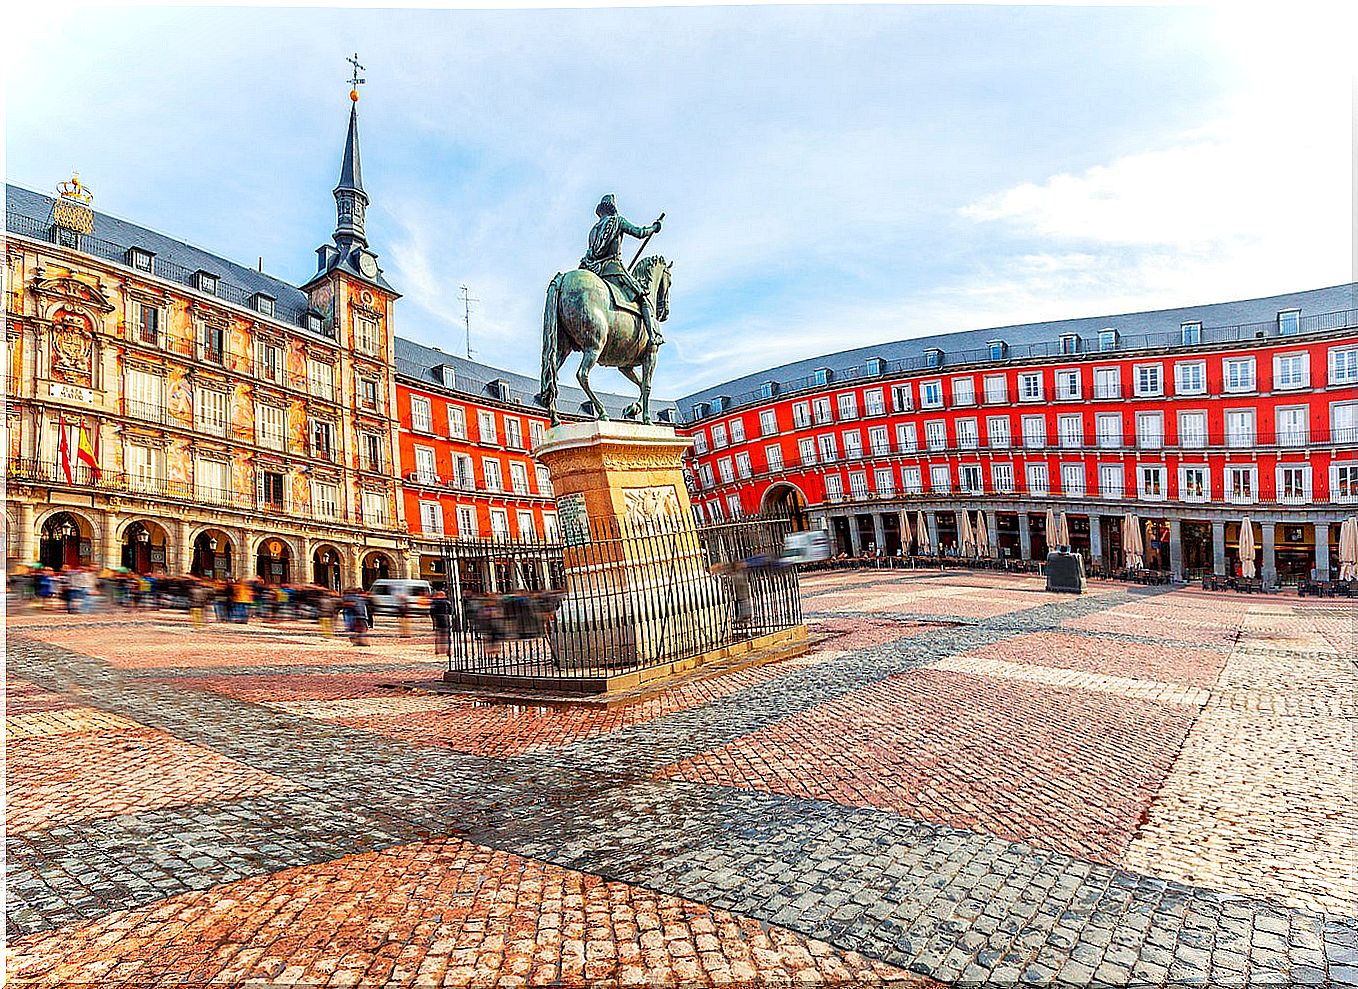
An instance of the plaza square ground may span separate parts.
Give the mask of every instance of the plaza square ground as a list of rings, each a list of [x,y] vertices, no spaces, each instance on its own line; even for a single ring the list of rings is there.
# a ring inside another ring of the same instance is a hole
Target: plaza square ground
[[[429,642],[383,627],[369,650],[323,637],[308,623],[194,626],[176,613],[10,613],[6,669],[7,976],[12,985],[614,985],[1042,983],[1358,983],[1358,778],[1354,760],[1358,615],[1351,604],[1097,584],[1082,598],[1046,594],[1038,578],[999,574],[867,570],[805,577],[804,606],[816,643],[809,655],[678,683],[622,707],[510,705],[410,688],[441,671]]]

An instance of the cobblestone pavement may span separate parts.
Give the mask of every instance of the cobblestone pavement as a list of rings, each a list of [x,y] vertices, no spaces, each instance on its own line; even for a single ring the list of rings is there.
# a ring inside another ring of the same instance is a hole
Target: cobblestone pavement
[[[923,983],[1358,984],[1358,770],[1354,770],[1358,611],[1334,603],[1100,585],[1081,599],[1045,594],[1038,580],[1011,575],[883,571],[808,576],[804,603],[819,644],[809,656],[687,681],[627,707],[512,707],[409,688],[438,674],[428,641],[381,628],[372,649],[358,649],[300,623],[194,627],[179,615],[10,615],[6,678],[7,974],[15,985],[693,985]]]

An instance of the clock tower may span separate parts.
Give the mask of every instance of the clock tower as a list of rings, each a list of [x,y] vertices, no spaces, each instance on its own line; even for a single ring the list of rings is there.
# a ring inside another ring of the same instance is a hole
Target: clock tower
[[[363,186],[357,110],[360,66],[355,55],[349,119],[338,183],[333,190],[337,221],[331,242],[317,248],[318,270],[304,286],[321,339],[308,349],[327,349],[338,344],[338,388],[341,410],[339,427],[346,439],[343,487],[366,528],[389,529],[366,536],[349,573],[367,568],[366,552],[393,549],[399,558],[409,537],[389,532],[403,529],[403,505],[391,482],[399,471],[394,366],[393,302],[400,296],[386,280],[366,236],[366,211],[370,200]]]

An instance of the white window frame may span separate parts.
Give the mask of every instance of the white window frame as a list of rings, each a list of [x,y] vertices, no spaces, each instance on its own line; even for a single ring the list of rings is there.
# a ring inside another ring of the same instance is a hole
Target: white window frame
[[[1055,372],[1056,389],[1057,393],[1056,398],[1060,401],[1070,401],[1082,399],[1082,383],[1079,369],[1060,369]]]
[[[428,434],[433,434],[432,419],[432,405],[428,398],[412,394],[410,399],[411,415],[411,431]]]
[[[1234,449],[1249,449],[1255,446],[1258,438],[1257,423],[1257,412],[1252,408],[1246,409],[1226,409],[1223,417],[1225,446]],[[1233,422],[1239,422],[1246,418],[1249,424],[1247,433],[1243,431],[1237,426],[1233,426]]]
[[[979,434],[977,418],[958,418],[954,422],[958,449],[974,450],[979,448]]]
[[[1223,493],[1225,500],[1232,504],[1254,504],[1258,497],[1258,470],[1256,465],[1229,464],[1225,465]],[[1249,491],[1245,493],[1237,492],[1236,478],[1243,477],[1247,478]]]
[[[992,416],[986,418],[987,444],[991,449],[1009,449],[1012,443],[1011,422],[1008,415]]]
[[[964,376],[952,378],[952,405],[957,406],[972,406],[976,405],[975,382],[974,377]]]
[[[1210,466],[1206,463],[1180,463],[1178,471],[1178,485],[1179,501],[1187,503],[1206,503],[1211,501],[1212,493],[1212,479]],[[1189,472],[1200,476],[1201,482],[1201,490],[1190,489],[1189,478]]]
[[[1281,462],[1276,465],[1276,494],[1278,502],[1288,504],[1309,504],[1312,499],[1312,470],[1310,464],[1294,462]],[[1285,475],[1290,472],[1296,472],[1302,478],[1301,489],[1299,493],[1290,494],[1286,492]]]
[[[1165,464],[1138,462],[1136,468],[1138,499],[1144,501],[1165,501],[1168,496],[1166,478],[1166,469]],[[1153,485],[1148,483],[1153,476],[1156,480]]]
[[[1121,368],[1116,366],[1110,367],[1105,366],[1094,368],[1094,399],[1099,400],[1116,400],[1121,398]],[[1110,376],[1112,380],[1110,388],[1109,380]]]
[[[1301,389],[1309,387],[1309,356],[1304,352],[1294,353],[1275,354],[1273,361],[1273,387],[1275,391],[1281,391]],[[1284,374],[1284,367],[1294,367],[1299,371],[1295,380],[1291,380],[1291,374]]]
[[[1063,496],[1072,497],[1083,497],[1087,495],[1087,476],[1084,463],[1080,461],[1062,462],[1060,466],[1061,478],[1061,492]],[[1074,479],[1074,485],[1070,482]]]
[[[779,471],[783,470],[784,465],[782,455],[782,450],[780,444],[773,444],[765,447],[765,451],[767,470],[771,472]]]
[[[951,493],[952,485],[951,466],[946,463],[930,465],[930,489],[931,493],[944,494]]]
[[[1042,372],[1026,372],[1018,374],[1018,401],[1027,403],[1045,401],[1045,395]]]
[[[1178,412],[1177,434],[1178,446],[1182,449],[1205,449],[1210,445],[1208,413],[1204,410],[1184,410]],[[1187,425],[1190,419],[1201,424],[1201,429],[1188,429]]]
[[[1030,462],[1025,464],[1025,476],[1027,484],[1027,490],[1030,495],[1045,496],[1050,495],[1050,477],[1049,466],[1044,462]]]
[[[1023,442],[1023,449],[1045,449],[1047,445],[1047,434],[1046,417],[1042,415],[1024,415],[1021,422]]]
[[[947,433],[945,420],[929,420],[924,423],[925,429],[925,440],[926,448],[931,451],[942,451],[947,449]]]
[[[990,468],[992,489],[997,493],[1012,493],[1014,489],[1014,471],[1012,462],[992,462]]]
[[[856,392],[844,392],[836,395],[836,405],[839,421],[852,421],[859,418],[858,398]]]
[[[1175,363],[1175,395],[1203,395],[1207,393],[1206,374],[1206,362],[1202,360],[1194,361],[1179,361]],[[1197,380],[1191,381],[1185,380],[1190,375]]]
[[[1007,381],[1007,376],[1003,374],[985,375],[984,382],[984,395],[986,404],[1007,404],[1008,400]]]
[[[923,493],[922,469],[918,466],[902,466],[901,471],[902,493],[906,495],[919,495]],[[1357,494],[1354,500],[1358,500]]]
[[[1098,472],[1099,493],[1101,497],[1119,500],[1125,498],[1125,466],[1121,463],[1098,463]]]
[[[1154,397],[1163,396],[1164,392],[1163,367],[1162,363],[1142,363],[1133,366],[1134,397]]]
[[[1120,449],[1123,445],[1123,414],[1118,412],[1097,413],[1095,418],[1096,434],[1096,446],[1101,449]]]
[[[1275,441],[1278,446],[1295,447],[1305,447],[1309,441],[1309,408],[1305,406],[1275,406]],[[1291,428],[1291,424],[1284,426],[1284,417],[1289,418],[1300,418],[1298,428]]]
[[[920,409],[942,409],[944,405],[944,395],[942,382],[940,379],[920,382]]]
[[[1332,461],[1330,467],[1329,500],[1334,503],[1347,504],[1358,504],[1358,459],[1341,461]]]
[[[1358,383],[1358,346],[1342,346],[1330,348],[1327,361],[1328,367],[1328,380],[1330,385],[1353,384]]]
[[[765,409],[760,412],[761,435],[766,436],[774,435],[778,433],[776,410],[772,409]]]
[[[913,453],[918,451],[918,440],[916,424],[914,422],[898,424],[896,428],[896,440],[898,452],[907,453]]]
[[[1058,439],[1059,447],[1063,449],[1081,449],[1085,446],[1084,425],[1084,417],[1080,414],[1063,414],[1057,416]]]
[[[1253,392],[1257,387],[1257,369],[1255,357],[1230,357],[1222,359],[1223,394],[1237,394]]]
[[[1164,448],[1165,437],[1163,412],[1159,411],[1147,412],[1136,412],[1136,432],[1138,449],[1147,450],[1159,450]]]

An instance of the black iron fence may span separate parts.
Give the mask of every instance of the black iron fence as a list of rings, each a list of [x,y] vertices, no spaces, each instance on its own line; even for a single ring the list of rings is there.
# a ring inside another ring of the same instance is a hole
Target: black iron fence
[[[797,569],[780,561],[783,541],[793,524],[787,519],[763,518],[699,526],[685,520],[597,521],[552,540],[449,540],[442,545],[447,593],[453,614],[447,645],[447,667],[450,674],[537,679],[608,677],[677,662],[802,625]]]

